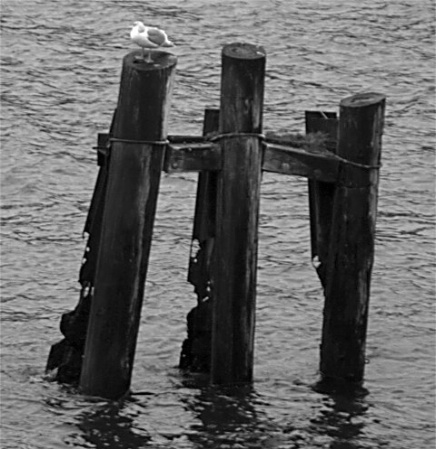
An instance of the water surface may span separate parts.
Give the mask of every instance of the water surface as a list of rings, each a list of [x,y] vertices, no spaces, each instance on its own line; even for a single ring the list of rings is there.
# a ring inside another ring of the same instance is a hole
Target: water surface
[[[171,2],[105,1],[2,1],[1,77],[2,199],[2,326],[1,330],[2,448],[434,448],[435,375],[434,322],[435,275],[435,210],[434,159],[435,137],[434,3],[430,0],[294,1],[220,1],[190,0]],[[179,58],[170,122],[170,132],[200,134],[204,108],[219,105],[220,55],[222,46],[235,40],[263,45],[267,54],[264,130],[303,132],[305,109],[337,111],[340,99],[362,91],[382,92],[388,97],[383,148],[378,219],[367,347],[366,394],[350,396],[316,393],[323,300],[322,290],[310,262],[310,252],[306,180],[264,173],[261,206],[255,367],[253,386],[237,390],[211,388],[204,381],[180,374],[177,368],[180,347],[186,332],[186,315],[197,301],[186,278],[196,187],[195,174],[163,175],[133,380],[133,396],[121,404],[85,398],[73,389],[45,380],[44,369],[50,346],[61,338],[59,329],[60,315],[76,306],[79,290],[77,279],[84,246],[82,231],[97,172],[94,150],[97,132],[106,131],[116,104],[122,57],[131,50],[129,29],[135,19],[163,27],[178,46],[173,50]]]

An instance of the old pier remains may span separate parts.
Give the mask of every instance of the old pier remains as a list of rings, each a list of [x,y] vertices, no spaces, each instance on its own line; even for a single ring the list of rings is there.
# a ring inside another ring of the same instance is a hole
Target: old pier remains
[[[47,365],[59,381],[77,383],[85,394],[118,400],[129,392],[149,258],[161,172],[199,172],[188,279],[194,286],[199,303],[188,315],[188,338],[183,342],[180,366],[185,369],[209,372],[211,384],[248,383],[252,381],[255,324],[258,221],[262,171],[307,177],[310,215],[311,254],[325,294],[325,302],[320,355],[321,378],[361,384],[364,376],[365,349],[374,243],[385,97],[376,93],[358,93],[339,101],[339,115],[330,111],[306,111],[306,135],[300,136],[263,135],[262,124],[266,54],[261,46],[235,42],[222,49],[221,100],[219,109],[205,110],[203,136],[176,136],[168,133],[167,124],[177,61],[174,55],[160,51],[153,52],[153,64],[139,60],[137,50],[124,57],[118,103],[109,132],[99,134],[97,143],[99,171],[85,227],[88,239],[79,277],[81,288],[79,302],[74,311],[64,314],[61,321],[63,340],[52,346]]]

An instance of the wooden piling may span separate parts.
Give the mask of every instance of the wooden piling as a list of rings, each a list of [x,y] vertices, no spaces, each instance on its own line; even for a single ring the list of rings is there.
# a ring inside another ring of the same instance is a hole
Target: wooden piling
[[[363,381],[365,362],[365,349],[371,276],[374,254],[375,229],[381,145],[384,118],[385,100],[383,95],[370,93],[351,96],[341,101],[338,140],[338,155],[351,163],[342,165],[334,201],[326,282],[324,316],[322,336],[320,369],[324,379],[343,380],[358,382]]]
[[[192,254],[189,262],[188,281],[193,284],[199,301],[208,297],[208,284],[210,280],[210,267],[214,236],[215,237],[217,192],[217,177],[218,173],[215,171],[200,171],[198,179],[193,230],[192,241],[197,243],[199,247],[197,254]],[[206,109],[205,112],[203,130],[203,136],[218,131],[219,123],[219,109]]]
[[[217,171],[205,171],[199,171],[196,199],[194,221],[188,275],[188,280],[194,287],[194,291],[197,295],[197,305],[187,314],[187,327],[188,337],[183,342],[179,365],[180,369],[206,373],[210,373],[212,314],[212,296],[210,287],[212,259],[215,235],[217,196],[217,183],[218,175]],[[218,132],[219,126],[219,109],[205,109],[203,136],[207,137],[212,133]]]
[[[113,399],[117,399],[126,394],[129,390],[150,248],[161,171],[164,158],[170,98],[177,60],[175,56],[164,52],[155,52],[152,65],[138,59],[142,52],[134,51],[124,58],[116,117],[114,125],[99,254],[96,268],[94,298],[92,303],[80,383],[81,390],[86,394]]]
[[[237,43],[224,46],[222,53],[221,96],[220,111],[220,136],[217,141],[221,144],[222,158],[222,169],[218,178],[218,197],[216,234],[212,275],[213,311],[211,369],[211,382],[217,384],[226,384],[252,381],[254,340],[258,227],[258,223],[262,154],[262,142],[258,135],[262,132],[262,117],[266,55],[262,47]]]
[[[332,212],[335,189],[335,184],[317,181],[309,178],[308,183],[308,191],[310,220],[311,242],[311,257],[323,287],[325,287],[325,278],[328,255],[328,249],[330,237]],[[338,122],[336,117],[336,113],[312,111],[305,111],[305,118],[306,134],[321,132],[327,136],[326,148],[336,154],[337,134]]]

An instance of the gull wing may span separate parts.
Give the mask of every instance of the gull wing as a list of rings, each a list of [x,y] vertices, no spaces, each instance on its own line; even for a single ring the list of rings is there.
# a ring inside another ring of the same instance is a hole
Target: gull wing
[[[167,36],[165,32],[164,31],[157,28],[148,28],[147,32],[149,41],[159,46],[160,46],[166,42],[168,41]]]

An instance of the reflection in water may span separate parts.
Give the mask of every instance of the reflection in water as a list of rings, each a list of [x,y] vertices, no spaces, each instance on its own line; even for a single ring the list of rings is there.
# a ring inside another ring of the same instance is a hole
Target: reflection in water
[[[145,431],[139,435],[140,429],[134,419],[137,414],[132,414],[132,410],[129,406],[128,412],[126,411],[125,404],[121,402],[111,402],[109,403],[99,404],[97,408],[91,410],[89,409],[79,417],[78,426],[83,433],[73,437],[76,444],[77,440],[86,441],[86,445],[95,448],[143,448],[150,440],[149,434]]]
[[[362,436],[365,423],[363,419],[368,410],[368,404],[363,400],[369,391],[358,386],[348,386],[328,385],[324,383],[320,383],[314,388],[319,392],[328,394],[324,401],[326,407],[319,410],[317,417],[311,419],[311,428],[316,428],[316,434],[324,434],[332,439],[329,446],[331,448],[362,448],[358,438]]]
[[[94,150],[96,132],[107,130],[117,98],[122,57],[131,50],[127,32],[133,22],[144,15],[144,2],[115,0],[94,2],[2,1],[1,101],[2,165],[2,293],[2,447],[50,447],[51,442],[71,442],[70,447],[142,447],[160,445],[196,446],[187,435],[208,447],[225,440],[232,434],[256,447],[277,448],[263,437],[267,435],[284,447],[363,446],[381,448],[435,448],[434,316],[434,229],[435,179],[428,162],[434,158],[434,2],[410,0],[279,1],[267,2],[186,0],[182,2],[146,1],[147,20],[172,32],[179,60],[169,124],[171,134],[199,134],[205,106],[219,105],[220,52],[223,44],[240,40],[264,45],[268,54],[264,116],[265,130],[298,132],[304,129],[304,110],[336,110],[340,99],[357,92],[378,91],[388,95],[389,103],[383,146],[383,168],[378,212],[376,260],[373,273],[368,356],[373,360],[370,372],[372,390],[369,410],[364,411],[369,398],[314,393],[306,384],[296,386],[290,378],[298,377],[311,383],[318,361],[317,348],[323,297],[309,263],[307,183],[265,173],[262,185],[258,301],[257,369],[262,376],[246,398],[227,398],[225,393],[202,387],[183,389],[166,372],[178,359],[180,342],[185,334],[187,299],[192,299],[192,288],[184,282],[194,206],[196,175],[178,174],[163,177],[147,284],[147,312],[141,343],[147,362],[136,366],[137,377],[153,394],[116,408],[88,402],[59,392],[55,384],[41,391],[39,383],[30,383],[20,375],[24,366],[42,370],[50,345],[59,339],[59,318],[77,302],[76,277],[84,244],[80,237],[96,175]],[[40,412],[39,403],[48,392],[50,399],[63,398],[62,406],[52,402]]]
[[[252,385],[222,386],[204,386],[199,389],[199,393],[193,398],[187,398],[183,400],[194,415],[199,421],[190,427],[189,438],[195,448],[233,448],[237,446],[248,448],[259,448],[267,435],[266,431],[265,417],[259,418],[259,414],[253,405],[258,397]]]

